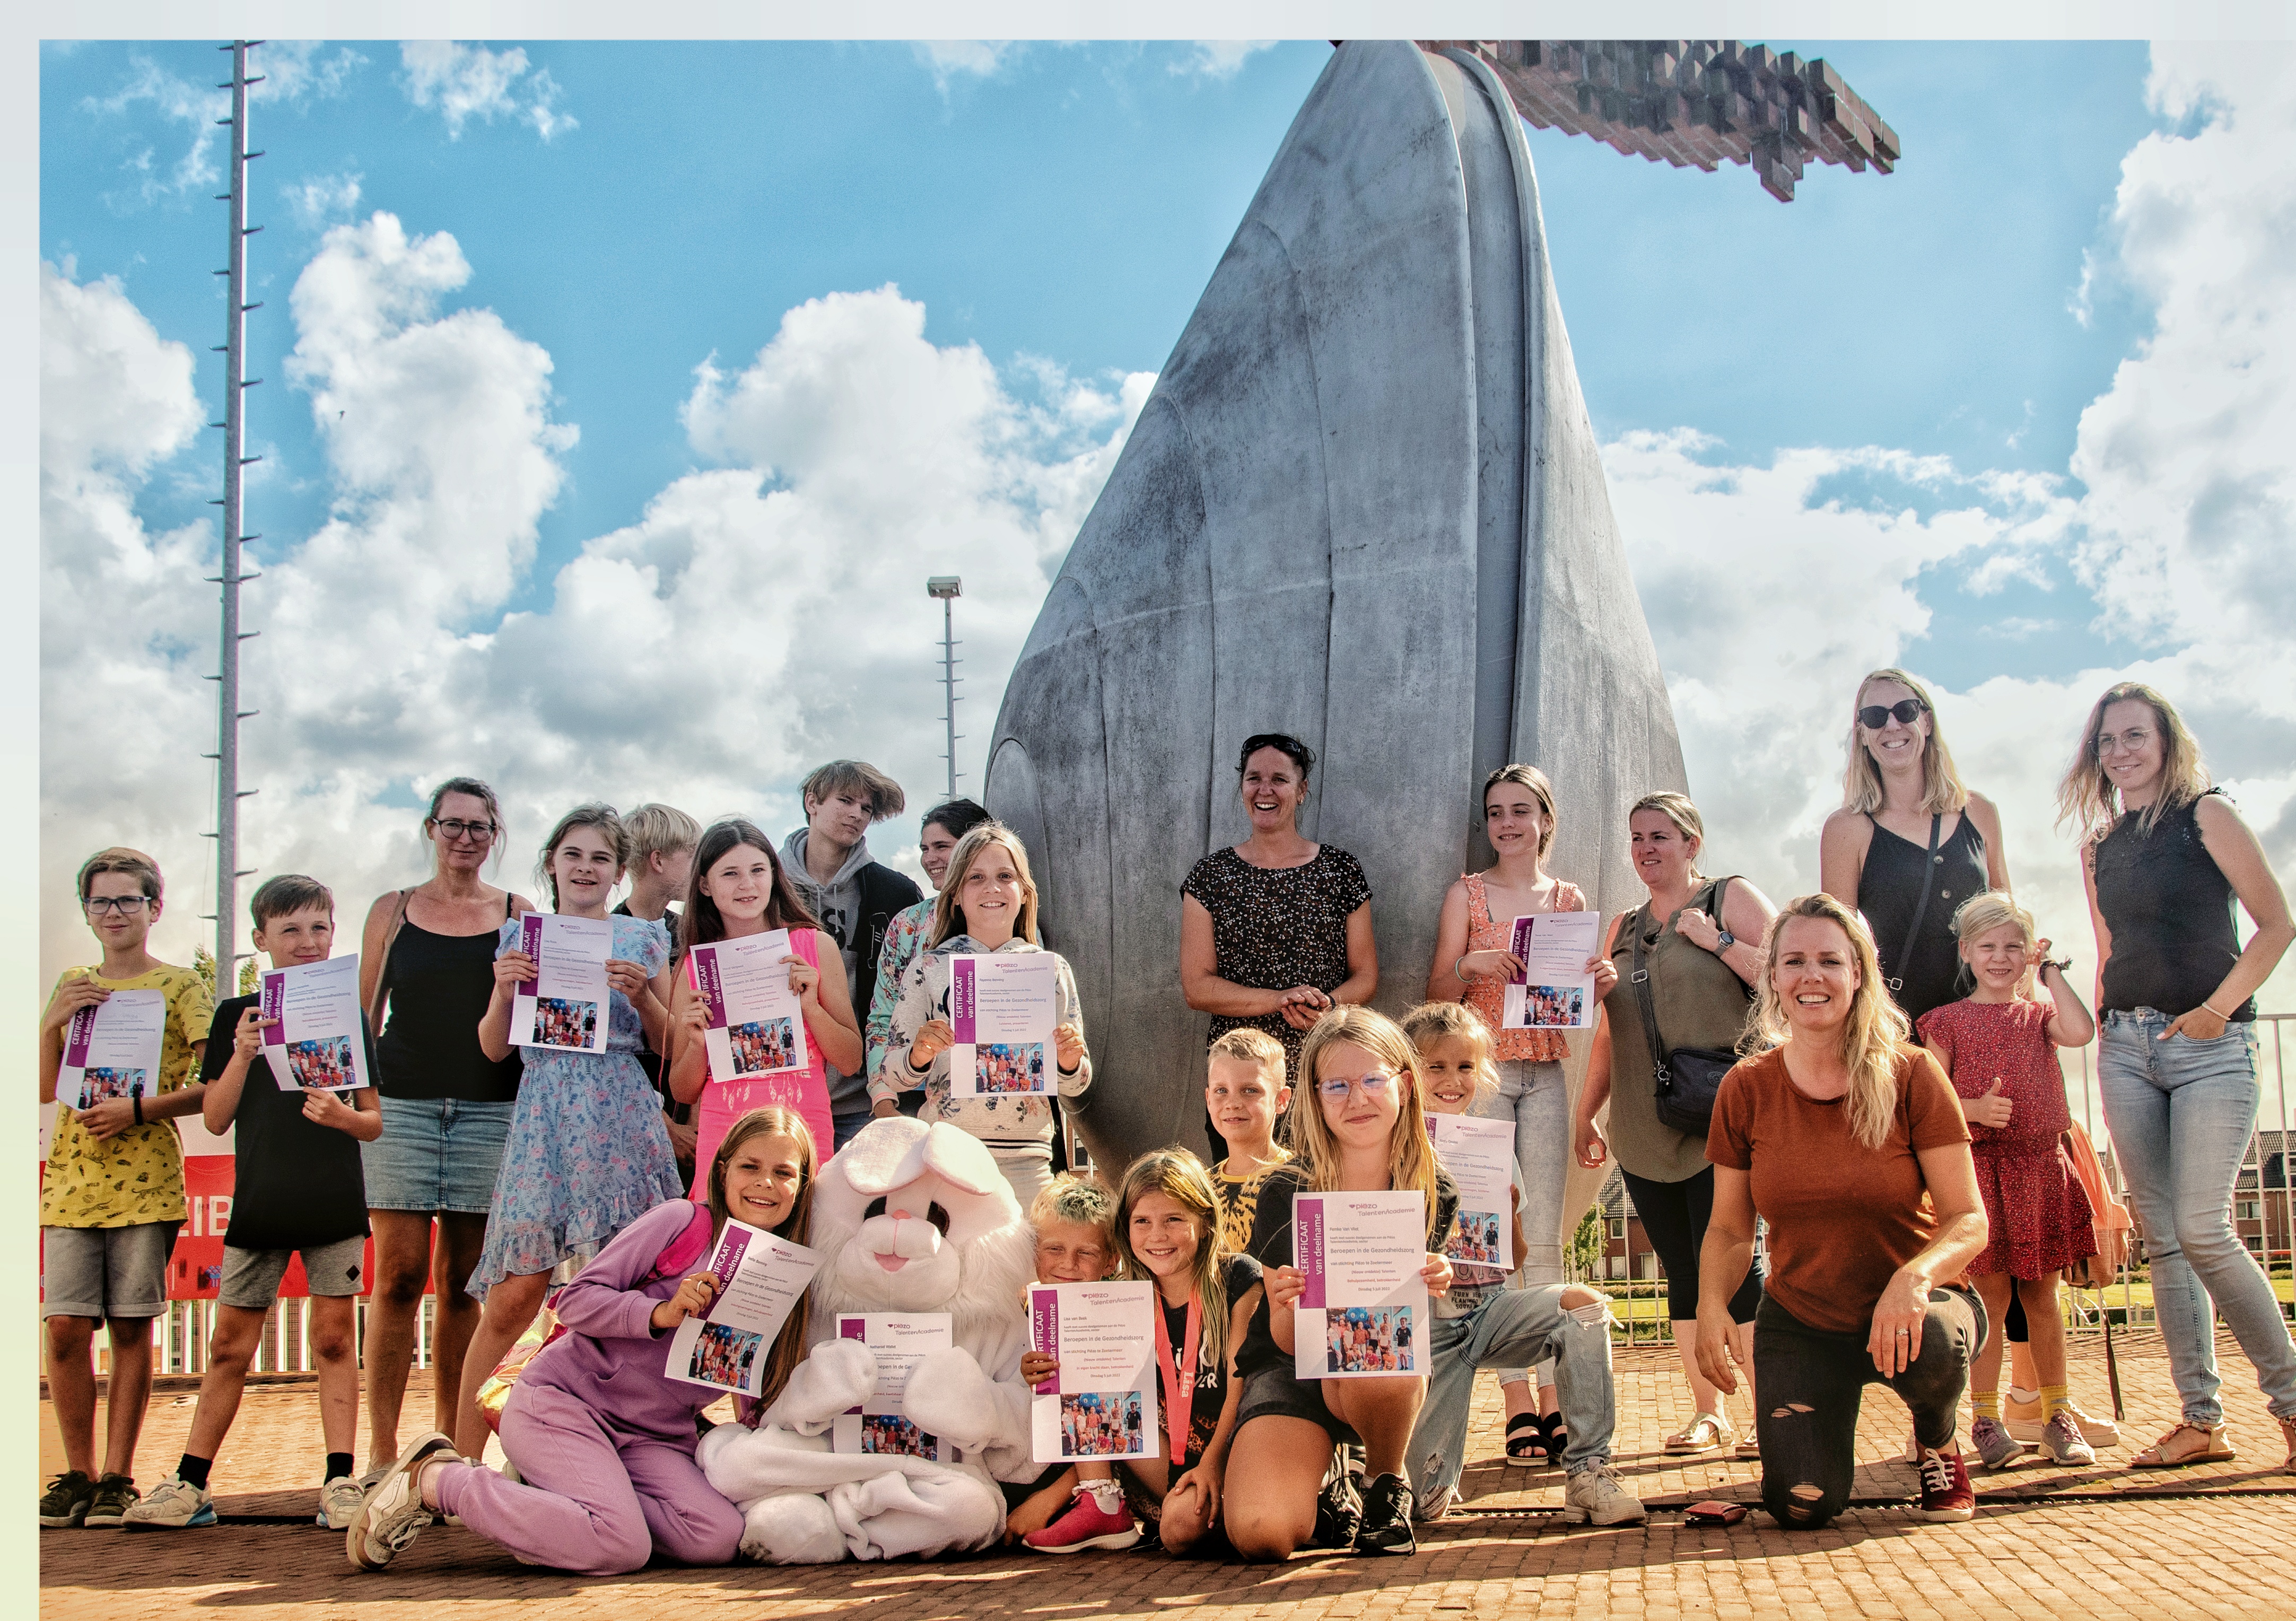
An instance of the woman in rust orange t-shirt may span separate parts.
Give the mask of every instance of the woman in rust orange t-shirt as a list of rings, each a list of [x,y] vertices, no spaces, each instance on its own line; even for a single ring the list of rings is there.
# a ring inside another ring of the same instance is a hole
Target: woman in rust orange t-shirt
[[[1912,1408],[1919,1448],[1923,1518],[1968,1519],[1975,1503],[1954,1433],[1971,1362],[1987,1331],[1982,1304],[1965,1288],[1946,1288],[1984,1247],[1988,1230],[1960,1107],[1949,1082],[1929,1053],[1906,1045],[1906,1024],[1881,982],[1872,936],[1857,915],[1820,893],[1790,902],[1770,930],[1755,1024],[1763,1049],[1729,1072],[1718,1096],[1707,1153],[1715,1168],[1714,1209],[1702,1251],[1697,1354],[1702,1371],[1725,1391],[1736,1388],[1726,1301],[1751,1263],[1756,1215],[1769,1223],[1769,1268],[1753,1334],[1764,1505],[1786,1527],[1822,1526],[1845,1504],[1853,1475],[1855,1429],[1864,1385],[1887,1382]]]

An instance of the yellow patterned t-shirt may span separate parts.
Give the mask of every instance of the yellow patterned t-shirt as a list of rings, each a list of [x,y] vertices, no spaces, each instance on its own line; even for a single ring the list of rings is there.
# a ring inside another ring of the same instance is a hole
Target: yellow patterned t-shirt
[[[42,1187],[39,1221],[43,1226],[95,1229],[184,1220],[187,1214],[180,1138],[173,1119],[151,1122],[99,1143],[67,1112],[59,1108]],[[170,1092],[189,1083],[196,1057],[193,1044],[207,1039],[213,1013],[207,983],[190,967],[164,965],[144,975],[120,980],[103,979],[93,967],[67,969],[57,985],[86,977],[106,990],[157,989],[164,992],[168,1008],[156,1091]]]

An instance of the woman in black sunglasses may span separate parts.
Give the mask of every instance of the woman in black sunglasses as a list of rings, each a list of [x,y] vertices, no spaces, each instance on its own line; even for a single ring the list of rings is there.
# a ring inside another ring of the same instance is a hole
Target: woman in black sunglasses
[[[1997,809],[1991,802],[1964,787],[1939,729],[1933,704],[1921,683],[1905,671],[1883,668],[1864,678],[1854,703],[1842,809],[1828,817],[1821,835],[1821,888],[1863,915],[1874,936],[1885,983],[1909,1021],[1955,999],[1959,961],[1950,920],[1956,908],[1977,893],[2011,888]]]

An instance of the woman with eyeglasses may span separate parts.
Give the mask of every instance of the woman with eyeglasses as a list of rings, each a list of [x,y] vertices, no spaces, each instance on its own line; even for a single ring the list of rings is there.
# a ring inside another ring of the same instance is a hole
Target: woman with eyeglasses
[[[1997,810],[1990,801],[1965,788],[1942,737],[1930,695],[1919,681],[1901,669],[1872,671],[1860,684],[1853,708],[1842,808],[1828,817],[1820,834],[1821,889],[1864,917],[1874,935],[1884,984],[1909,1022],[1957,998],[1958,943],[1950,921],[1958,906],[1979,893],[2011,889]]]
[[[371,1477],[398,1455],[398,1425],[426,1280],[435,1286],[437,1321],[430,1345],[434,1385],[434,1429],[452,1433],[466,1351],[481,1312],[465,1287],[480,1258],[522,1067],[515,1049],[499,1062],[486,1056],[478,1032],[494,992],[496,945],[502,924],[533,909],[526,899],[485,883],[480,872],[504,834],[499,801],[488,785],[457,776],[434,789],[422,828],[432,852],[433,873],[424,883],[378,897],[365,921],[360,959],[360,993],[376,1039],[383,1135],[363,1147],[362,1164],[374,1247],[373,1291],[364,1344]]]
[[[2058,795],[2060,819],[2080,831],[2082,870],[2098,948],[2099,1088],[2113,1145],[2145,1237],[2157,1314],[2182,1407],[2179,1424],[2131,1461],[2136,1468],[2178,1468],[2235,1456],[2219,1401],[2213,1327],[2218,1312],[2254,1368],[2296,1471],[2296,1350],[2269,1282],[2227,1220],[2233,1188],[2254,1128],[2259,1099],[2254,996],[2296,937],[2287,899],[2255,835],[2204,769],[2197,744],[2168,699],[2147,686],[2121,682],[2096,701]],[[2247,909],[2254,928],[2244,949],[2237,938],[2234,901]]]
[[[1283,1042],[1288,1076],[1297,1077],[1304,1034],[1333,1006],[1367,1003],[1379,981],[1367,878],[1356,859],[1338,847],[1308,840],[1297,826],[1316,757],[1304,743],[1286,734],[1259,734],[1245,739],[1237,761],[1240,794],[1252,832],[1242,843],[1212,852],[1196,864],[1183,885],[1180,977],[1187,1006],[1210,1014],[1210,1041],[1237,1027],[1258,1027]],[[1207,1117],[1208,1141],[1218,1143]]]

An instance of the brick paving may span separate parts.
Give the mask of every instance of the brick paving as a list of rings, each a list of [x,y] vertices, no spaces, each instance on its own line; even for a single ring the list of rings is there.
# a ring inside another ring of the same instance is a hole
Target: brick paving
[[[1601,1530],[1559,1524],[1560,1476],[1504,1463],[1496,1386],[1481,1379],[1463,1512],[1423,1531],[1415,1558],[1376,1560],[1306,1553],[1278,1568],[1174,1560],[1160,1555],[990,1556],[942,1562],[702,1569],[657,1566],[623,1578],[578,1578],[525,1567],[471,1533],[436,1526],[383,1576],[350,1570],[339,1536],[287,1520],[309,1515],[320,1460],[315,1395],[308,1385],[250,1390],[214,1475],[224,1526],[179,1534],[41,1533],[42,1608],[59,1617],[178,1617],[191,1607],[260,1621],[280,1617],[388,1621],[481,1621],[541,1600],[557,1618],[725,1616],[729,1603],[767,1621],[832,1615],[876,1621],[1087,1621],[1202,1607],[1230,1621],[1494,1621],[1494,1617],[1709,1617],[1726,1621],[1785,1617],[1997,1615],[2243,1617],[2288,1613],[2296,1598],[2296,1477],[2277,1472],[2283,1452],[2245,1361],[2226,1339],[2218,1350],[2239,1460],[2208,1469],[2135,1475],[2124,1460],[2173,1423],[2177,1410],[2156,1336],[2141,1332],[2118,1341],[2126,1409],[2122,1444],[2087,1471],[2034,1466],[1978,1477],[1981,1508],[1972,1523],[1932,1526],[1911,1518],[1905,1410],[1884,1389],[1868,1388],[1852,1509],[1825,1532],[1786,1534],[1758,1512],[1731,1529],[1684,1527],[1679,1507],[1702,1497],[1752,1498],[1759,1468],[1753,1460],[1667,1458],[1660,1444],[1688,1415],[1672,1350],[1640,1347],[1619,1353],[1619,1467],[1653,1510],[1648,1526]],[[173,1466],[193,1413],[188,1393],[155,1397],[138,1468],[146,1483]],[[2101,1345],[2076,1345],[2071,1375],[2076,1400],[2095,1416],[2111,1412]],[[62,1468],[44,1411],[41,1473]],[[408,1411],[428,1414],[428,1389],[415,1390]]]

